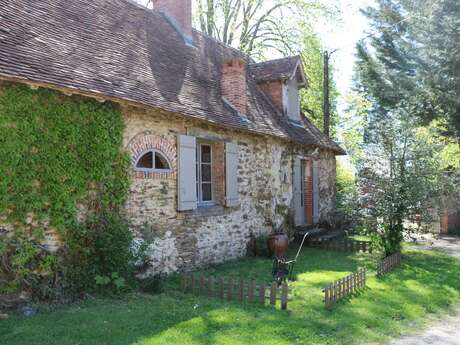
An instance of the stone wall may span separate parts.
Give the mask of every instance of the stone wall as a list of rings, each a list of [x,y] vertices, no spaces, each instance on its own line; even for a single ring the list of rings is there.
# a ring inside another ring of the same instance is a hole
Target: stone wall
[[[138,176],[134,171],[126,210],[140,241],[144,238],[149,244],[150,265],[145,274],[169,273],[174,271],[191,269],[214,263],[236,259],[245,255],[248,241],[251,235],[267,234],[284,223],[287,210],[292,206],[292,165],[294,155],[309,155],[312,151],[272,137],[264,137],[205,125],[168,114],[128,107],[123,109],[125,124],[124,142],[127,149],[135,155],[130,143],[144,133],[158,138],[157,142],[167,142],[173,147],[172,152],[168,152],[169,160],[176,161],[176,138],[178,134],[186,134],[217,142],[230,141],[236,142],[239,148],[238,183],[240,202],[237,208],[228,208],[222,205],[203,210],[177,212],[177,186],[175,170],[168,176]],[[318,156],[320,201],[320,222],[330,221],[335,204],[335,156],[329,151],[320,151]]]

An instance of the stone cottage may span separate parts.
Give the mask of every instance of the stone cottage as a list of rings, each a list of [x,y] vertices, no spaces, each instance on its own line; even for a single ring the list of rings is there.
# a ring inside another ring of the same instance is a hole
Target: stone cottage
[[[0,0],[0,80],[57,90],[66,95],[75,94],[117,104],[121,107],[125,124],[124,144],[132,159],[132,182],[126,207],[126,212],[134,227],[147,226],[153,238],[150,248],[152,273],[169,272],[238,258],[244,255],[250,237],[269,233],[287,221],[293,221],[296,226],[331,222],[335,201],[335,156],[345,154],[341,148],[318,130],[300,111],[299,89],[309,86],[299,56],[257,63],[242,53],[193,29],[191,0],[156,0],[152,11],[127,0]]]

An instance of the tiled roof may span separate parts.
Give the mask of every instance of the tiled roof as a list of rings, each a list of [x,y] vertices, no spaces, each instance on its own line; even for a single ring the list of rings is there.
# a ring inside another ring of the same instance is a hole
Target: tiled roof
[[[331,149],[340,154],[345,153],[339,146],[320,133],[318,129],[309,124],[303,129],[291,125],[285,116],[277,112],[267,97],[260,91],[254,78],[248,77],[248,122],[223,103],[220,84],[223,59],[237,56],[251,62],[248,58],[237,51],[197,31],[193,32],[194,47],[187,46],[182,37],[159,12],[146,9],[127,0],[0,0],[0,76],[26,80],[79,90],[83,92],[132,102],[140,105],[158,108],[222,126],[285,138],[308,145],[316,145]]]
[[[259,63],[254,63],[250,65],[250,70],[256,81],[258,82],[290,79],[293,75],[297,66],[298,66],[300,57],[296,56],[292,56],[263,62]]]

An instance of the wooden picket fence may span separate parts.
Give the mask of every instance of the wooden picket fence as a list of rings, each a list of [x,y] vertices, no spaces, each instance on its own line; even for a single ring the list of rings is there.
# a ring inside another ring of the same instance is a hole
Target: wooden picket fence
[[[255,303],[265,305],[268,300],[270,305],[276,306],[279,299],[281,301],[280,306],[282,310],[286,310],[289,297],[289,288],[286,281],[280,286],[274,282],[270,284],[263,283],[258,283],[254,280],[247,281],[242,279],[238,279],[218,277],[207,277],[193,273],[182,275],[181,284],[181,290],[185,293],[191,293],[197,295],[201,295],[228,301],[237,301],[241,303]]]
[[[307,244],[310,246],[329,250],[349,252],[367,252],[372,253],[372,247],[370,242],[365,241],[353,240],[348,238],[334,239],[323,240],[319,239],[310,239]]]
[[[328,308],[332,306],[340,300],[359,291],[359,290],[364,288],[366,285],[366,269],[363,268],[343,278],[332,283],[323,289],[325,296],[324,300],[326,308]]]
[[[396,253],[386,257],[379,262],[377,266],[377,277],[381,277],[393,269],[401,264],[401,253]]]

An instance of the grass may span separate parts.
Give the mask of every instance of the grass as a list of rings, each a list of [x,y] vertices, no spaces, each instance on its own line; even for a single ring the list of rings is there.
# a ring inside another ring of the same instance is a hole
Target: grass
[[[371,240],[372,239],[368,236],[364,235],[353,235],[349,236],[349,238],[359,241],[363,241],[370,242]]]
[[[16,316],[0,321],[0,344],[17,345],[21,344],[102,345],[204,344],[208,345],[221,344],[233,345],[244,344],[282,345],[287,344],[367,344],[384,342],[388,337],[405,333],[422,325],[428,314],[449,312],[460,300],[460,262],[442,253],[431,251],[405,251],[404,264],[381,280],[371,276],[366,290],[356,297],[339,304],[329,311],[324,309],[321,290],[327,283],[344,276],[360,267],[373,268],[375,259],[366,254],[338,253],[316,249],[304,249],[296,268],[297,280],[292,284],[293,296],[286,312],[266,306],[246,306],[209,299],[171,293],[155,295],[134,294],[119,300],[88,300],[79,305],[58,307],[52,310],[41,310],[37,317],[29,318]],[[251,277],[266,281],[270,279],[271,261],[264,259],[249,259],[208,269],[207,274],[223,275],[237,277]],[[165,286],[169,287],[177,283],[171,279]]]

